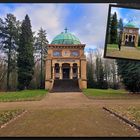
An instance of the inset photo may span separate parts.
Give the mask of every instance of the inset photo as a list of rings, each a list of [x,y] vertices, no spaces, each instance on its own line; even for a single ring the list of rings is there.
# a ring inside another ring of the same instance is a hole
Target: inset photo
[[[136,9],[129,7],[124,7],[116,5],[110,5],[109,7],[107,31],[106,36],[106,40],[104,53],[104,57],[107,58],[120,58],[125,59],[140,60],[140,9]]]

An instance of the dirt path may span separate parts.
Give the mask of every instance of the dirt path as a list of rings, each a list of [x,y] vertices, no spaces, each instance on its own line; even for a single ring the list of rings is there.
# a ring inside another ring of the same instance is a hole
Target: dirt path
[[[0,130],[0,136],[139,136],[139,132],[135,130],[109,114],[102,109],[103,106],[115,106],[119,105],[124,106],[131,105],[140,106],[140,100],[95,100],[87,98],[84,94],[80,93],[49,93],[40,101],[13,102],[0,103],[0,110],[19,108],[23,108],[28,111],[25,115],[8,125],[4,128]]]
[[[140,49],[138,49],[134,47],[129,47],[123,46],[122,45],[121,50],[120,52],[117,48],[117,51],[115,47],[115,49],[107,49],[106,56],[115,57],[121,58],[136,59],[140,60]]]

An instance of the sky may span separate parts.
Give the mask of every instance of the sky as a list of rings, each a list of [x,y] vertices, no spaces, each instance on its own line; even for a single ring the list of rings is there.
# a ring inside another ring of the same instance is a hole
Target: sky
[[[115,11],[117,13],[117,17],[118,19],[122,18],[124,26],[130,21],[132,21],[139,29],[140,27],[140,10],[139,9],[135,9],[125,8],[112,7],[111,10],[112,15]],[[140,29],[139,32],[140,34]]]
[[[28,14],[30,18],[33,32],[34,30],[37,34],[37,32],[40,28],[41,27],[46,30],[49,43],[51,43],[52,39],[57,35],[64,31],[65,27],[67,27],[69,32],[73,34],[79,38],[81,42],[81,43],[86,44],[86,50],[91,49],[104,48],[105,44],[105,39],[107,23],[107,19],[108,13],[109,3],[98,3],[94,4],[94,3],[90,4],[86,3],[85,4],[79,3],[70,3],[65,4],[45,3],[41,4],[37,3],[32,4],[30,3],[23,4],[18,3],[18,4],[14,3],[2,4],[1,2],[0,7],[0,18],[5,18],[7,13],[11,13],[15,15],[18,20],[22,21],[24,18],[26,14]]]

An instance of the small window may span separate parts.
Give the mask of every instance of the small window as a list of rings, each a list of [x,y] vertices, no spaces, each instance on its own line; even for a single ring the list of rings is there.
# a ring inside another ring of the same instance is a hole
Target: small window
[[[72,51],[71,56],[78,56],[80,54],[76,51]]]
[[[53,56],[61,56],[61,53],[58,51],[54,51],[53,54]]]

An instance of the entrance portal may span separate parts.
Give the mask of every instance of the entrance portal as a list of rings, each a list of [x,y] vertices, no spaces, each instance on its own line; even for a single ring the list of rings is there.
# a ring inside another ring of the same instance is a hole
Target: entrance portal
[[[66,63],[65,62],[62,66],[63,74],[63,79],[70,79],[70,64]]]
[[[125,45],[130,47],[134,47],[134,42],[135,36],[132,37],[131,35],[127,36],[126,34],[126,38]]]
[[[63,79],[69,79],[70,78],[69,75],[69,70],[70,72],[69,68],[63,68]]]

